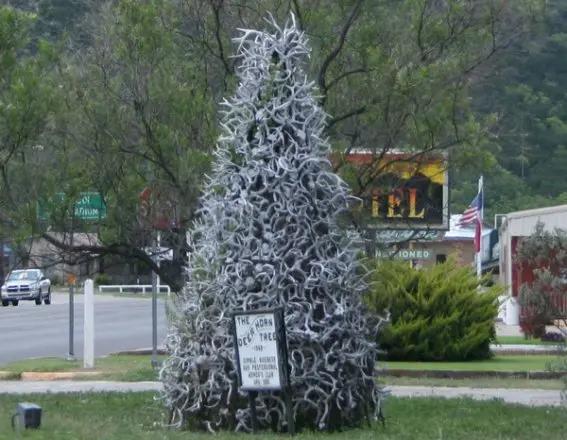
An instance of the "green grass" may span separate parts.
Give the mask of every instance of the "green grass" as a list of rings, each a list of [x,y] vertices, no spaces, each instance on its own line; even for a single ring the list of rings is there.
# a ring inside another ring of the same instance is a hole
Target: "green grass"
[[[488,360],[459,362],[420,362],[384,361],[380,362],[380,366],[392,369],[427,370],[457,370],[462,371],[466,370],[483,371],[545,371],[549,363],[557,359],[557,356],[549,355],[533,355],[498,355]]]
[[[105,357],[97,358],[94,370],[83,370],[81,360],[70,361],[60,358],[43,358],[31,359],[0,365],[0,369],[14,374],[10,377],[16,379],[24,371],[42,372],[73,371],[97,371],[102,373],[97,379],[129,381],[139,381],[156,380],[157,374],[152,368],[150,363],[151,355],[111,355]],[[499,355],[491,359],[482,361],[456,362],[395,362],[387,361],[378,363],[380,367],[388,369],[428,370],[455,370],[494,371],[545,371],[549,363],[558,360],[557,356],[549,355]],[[515,383],[516,379],[505,379],[505,382]],[[517,384],[516,388],[524,387]],[[165,356],[159,356],[160,361]]]
[[[79,361],[68,361],[62,358],[51,358],[38,358],[28,359],[0,365],[0,370],[8,371],[19,374],[24,371],[41,372],[72,371],[80,368]]]
[[[55,372],[78,371],[98,371],[102,373],[96,379],[127,381],[141,381],[156,380],[157,374],[151,367],[151,355],[111,355],[95,359],[95,370],[82,370],[82,360],[67,361],[61,358],[43,358],[31,359],[0,365],[0,370],[12,372],[15,379],[23,372]],[[95,378],[90,377],[85,379],[91,380]],[[163,356],[159,356],[158,359],[163,359]]]
[[[538,389],[561,390],[564,388],[564,384],[561,380],[545,379],[496,378],[489,377],[481,378],[452,379],[448,378],[432,378],[424,377],[420,378],[406,377],[381,376],[379,381],[386,385],[398,385],[448,387],[494,388],[502,388],[511,389],[515,388],[526,389]]]
[[[485,440],[497,439],[532,440],[538,438],[549,440],[564,439],[567,422],[567,410],[558,408],[530,408],[503,404],[497,401],[481,402],[465,399],[441,399],[425,398],[413,399],[389,398],[385,405],[386,427],[376,424],[371,427],[327,434],[310,432],[305,432],[296,436],[296,440],[331,440],[418,439],[422,440],[435,439],[468,440],[481,438]],[[108,393],[104,394],[69,394],[13,396],[0,395],[0,440],[11,440],[16,438],[10,427],[10,416],[18,402],[27,401],[39,404],[43,410],[42,426],[38,431],[25,431],[21,438],[30,439],[85,440],[190,439],[195,440],[286,439],[290,436],[262,433],[252,437],[246,434],[221,433],[215,436],[205,433],[190,433],[167,430],[162,427],[164,412],[160,402],[154,400],[154,393]]]
[[[533,338],[527,339],[522,336],[498,336],[495,344],[508,344],[531,345],[550,345],[554,346],[559,345],[557,342],[543,341],[537,338]]]

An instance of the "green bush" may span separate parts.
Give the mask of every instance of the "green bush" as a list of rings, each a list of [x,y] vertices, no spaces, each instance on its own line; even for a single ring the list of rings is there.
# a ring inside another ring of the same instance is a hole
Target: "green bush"
[[[99,273],[95,276],[94,281],[95,285],[99,286],[100,285],[105,285],[110,284],[110,278],[107,274],[103,273]]]
[[[366,298],[367,305],[373,313],[382,314],[387,310],[390,314],[390,322],[382,331],[378,337],[378,344],[389,360],[452,361],[490,358],[491,354],[489,345],[495,338],[495,329],[494,324],[498,311],[498,295],[502,292],[498,286],[485,287],[468,267],[459,267],[452,261],[429,268],[419,269],[410,268],[409,263],[386,261],[376,263],[370,290]]]
[[[56,274],[49,274],[48,277],[50,280],[52,288],[53,287],[57,286],[61,286],[63,285],[62,278],[60,275]]]

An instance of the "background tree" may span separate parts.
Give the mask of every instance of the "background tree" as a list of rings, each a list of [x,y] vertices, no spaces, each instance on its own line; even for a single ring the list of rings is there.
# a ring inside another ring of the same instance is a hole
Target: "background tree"
[[[526,238],[522,238],[517,248],[517,260],[522,266],[523,271],[529,274],[520,288],[520,303],[522,307],[521,324],[524,333],[529,336],[540,337],[545,335],[545,327],[555,320],[563,322],[563,326],[557,328],[566,335],[563,327],[567,322],[567,288],[565,267],[567,267],[567,233],[561,229],[546,231],[544,223],[538,223],[533,234]]]
[[[185,226],[192,215],[203,174],[208,167],[212,130],[209,126],[212,109],[204,78],[193,63],[191,49],[186,48],[176,33],[179,26],[176,11],[168,2],[158,1],[149,2],[123,1],[116,5],[104,4],[88,21],[90,42],[86,50],[75,52],[62,74],[70,91],[66,102],[67,110],[60,120],[63,140],[70,149],[62,153],[71,173],[79,173],[77,182],[71,185],[76,191],[79,187],[94,189],[100,193],[111,208],[107,219],[98,225],[97,230],[103,245],[82,250],[99,255],[116,254],[153,264],[141,249],[150,245],[156,217],[140,219],[139,194],[146,188],[152,191],[153,209],[166,220],[164,240],[177,249],[183,248],[179,241],[185,241]],[[179,288],[181,262],[172,273],[160,270],[165,282]],[[69,185],[69,176],[62,175],[59,185]]]
[[[417,155],[429,152],[450,152],[453,164],[465,166],[480,156],[486,164],[493,162],[492,144],[485,141],[493,119],[489,109],[478,117],[470,105],[471,88],[489,71],[494,55],[524,34],[539,2],[524,0],[510,2],[499,0],[452,1],[414,0],[406,2],[342,0],[242,3],[165,0],[90,2],[72,2],[73,8],[60,7],[64,1],[44,0],[36,10],[39,23],[49,22],[56,30],[69,29],[69,44],[55,46],[59,56],[43,74],[43,84],[56,98],[57,105],[49,106],[52,123],[33,126],[40,131],[47,174],[39,194],[32,194],[25,181],[12,183],[11,193],[30,194],[27,200],[4,211],[12,221],[11,237],[43,236],[61,247],[63,258],[74,260],[114,254],[142,262],[149,267],[157,268],[143,248],[151,241],[152,231],[141,227],[138,216],[139,193],[149,186],[157,193],[172,195],[164,204],[173,207],[174,216],[163,236],[176,250],[176,262],[160,270],[163,280],[177,289],[182,285],[182,269],[186,228],[195,213],[195,202],[211,159],[209,147],[216,135],[217,101],[235,86],[235,60],[230,58],[231,40],[238,28],[259,28],[268,9],[278,20],[294,11],[300,27],[309,35],[314,48],[308,70],[318,85],[320,106],[331,115],[326,132],[338,153],[346,154],[359,146],[373,152],[376,163],[356,173],[339,160],[337,167],[358,194],[362,194],[382,170],[375,165],[389,150],[409,151]],[[73,230],[98,232],[99,242],[73,247],[48,232],[70,232],[69,214],[75,196],[85,191],[100,191],[108,207],[108,218],[96,225],[73,222]],[[65,206],[47,222],[38,222],[35,215],[22,216],[21,206],[34,207],[39,196],[47,201],[63,190],[67,196]],[[87,21],[78,40],[76,20],[85,16]],[[50,39],[65,34],[49,30]],[[466,188],[457,195],[468,202]],[[456,174],[455,182],[467,181]],[[34,37],[44,31],[36,27]]]
[[[37,231],[35,219],[35,202],[42,190],[43,171],[48,165],[50,160],[43,143],[43,134],[50,124],[57,105],[53,84],[46,75],[53,60],[53,53],[50,45],[40,42],[34,54],[28,52],[29,31],[33,23],[33,15],[17,11],[11,8],[0,7],[0,87],[0,242],[7,236],[19,238],[28,237]]]
[[[567,18],[567,4],[559,0],[546,1],[546,11],[539,23],[530,30],[528,38],[518,39],[494,61],[493,68],[488,71],[480,70],[487,79],[476,82],[473,102],[475,110],[482,114],[493,114],[498,123],[491,127],[488,146],[493,156],[491,162],[477,162],[459,174],[464,178],[457,181],[453,195],[456,209],[464,208],[476,191],[475,180],[480,172],[486,175],[488,214],[567,203],[567,189],[562,175],[565,169],[565,147],[566,143],[564,94],[565,86],[565,53],[567,49],[564,30]]]
[[[179,290],[181,281],[182,252],[185,247],[185,226],[192,215],[204,171],[208,168],[212,129],[208,128],[213,112],[204,78],[194,67],[191,54],[178,39],[176,11],[168,2],[157,1],[144,3],[123,1],[118,4],[104,3],[89,16],[85,26],[90,40],[85,48],[84,41],[73,43],[71,52],[50,65],[44,72],[45,87],[57,96],[48,127],[36,125],[41,135],[43,152],[41,188],[32,194],[23,179],[11,182],[30,193],[27,198],[22,194],[9,213],[16,229],[21,224],[29,226],[18,235],[25,241],[31,236],[43,237],[61,249],[61,259],[70,263],[107,255],[117,255],[158,269],[144,248],[152,244],[155,223],[161,219],[165,244],[176,248],[176,261],[161,266],[160,273],[165,282]],[[72,217],[74,203],[84,191],[95,191],[101,194],[108,208],[108,217],[93,224]],[[151,207],[156,215],[140,218],[140,193],[145,189],[151,189]],[[68,237],[71,232],[95,232],[99,238],[90,243],[72,244]],[[38,221],[36,209],[38,199],[48,206],[49,219]],[[12,159],[8,165],[17,176],[16,162]],[[56,196],[64,192],[64,201]],[[27,210],[22,216],[23,204]]]
[[[327,132],[331,136],[333,149],[347,155],[354,148],[362,148],[373,153],[376,161],[361,172],[341,169],[347,165],[341,161],[338,165],[357,194],[362,194],[382,170],[375,165],[390,151],[410,151],[418,155],[427,152],[450,152],[455,171],[471,163],[487,165],[494,163],[493,146],[488,135],[495,118],[490,108],[478,113],[471,105],[471,87],[488,75],[494,58],[529,29],[530,20],[540,15],[542,2],[534,1],[509,2],[496,0],[438,2],[430,0],[419,0],[404,2],[383,2],[322,0],[312,1],[274,2],[261,8],[247,3],[237,4],[211,2],[209,7],[198,1],[186,2],[185,13],[195,25],[188,32],[191,41],[203,45],[203,61],[222,77],[214,79],[217,83],[230,84],[234,66],[226,51],[233,31],[238,27],[256,27],[262,20],[265,10],[269,10],[277,17],[284,17],[291,8],[296,13],[301,26],[311,38],[314,50],[309,72],[316,78],[321,95],[321,105],[330,115]]]
[[[325,116],[313,97],[313,87],[304,74],[302,64],[309,52],[303,36],[292,23],[282,29],[272,22],[270,32],[245,31],[238,41],[240,65],[235,69],[240,82],[235,96],[225,103],[221,135],[212,174],[202,200],[201,219],[191,232],[194,242],[186,288],[177,300],[167,346],[170,354],[161,372],[165,390],[164,397],[174,424],[212,430],[222,428],[251,431],[251,417],[246,398],[238,390],[230,313],[283,307],[287,336],[293,413],[298,425],[318,429],[332,429],[355,425],[378,413],[382,395],[375,378],[374,367],[377,351],[372,341],[375,328],[365,315],[360,295],[365,287],[355,248],[339,227],[340,215],[347,210],[349,198],[346,184],[329,169],[329,146],[324,140]],[[261,427],[282,430],[287,426],[282,392],[264,392],[257,397],[256,409]]]

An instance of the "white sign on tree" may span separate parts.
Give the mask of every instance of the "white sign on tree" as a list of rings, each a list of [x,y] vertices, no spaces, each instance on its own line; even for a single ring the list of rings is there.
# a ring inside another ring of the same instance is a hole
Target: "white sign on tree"
[[[279,353],[276,318],[275,312],[267,312],[234,314],[236,351],[238,363],[240,368],[241,390],[252,390],[256,391],[267,390],[277,390],[282,389],[283,385],[281,378],[281,361]]]

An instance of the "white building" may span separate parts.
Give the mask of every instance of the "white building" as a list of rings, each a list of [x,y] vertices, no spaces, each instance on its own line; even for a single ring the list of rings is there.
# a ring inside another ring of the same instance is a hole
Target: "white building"
[[[502,316],[506,324],[515,325],[519,323],[520,308],[517,299],[523,276],[522,272],[514,260],[518,243],[520,238],[532,235],[538,222],[543,223],[545,230],[552,231],[557,228],[567,229],[567,204],[558,206],[513,212],[505,215],[499,231],[500,253],[500,281],[505,286],[507,295]]]

